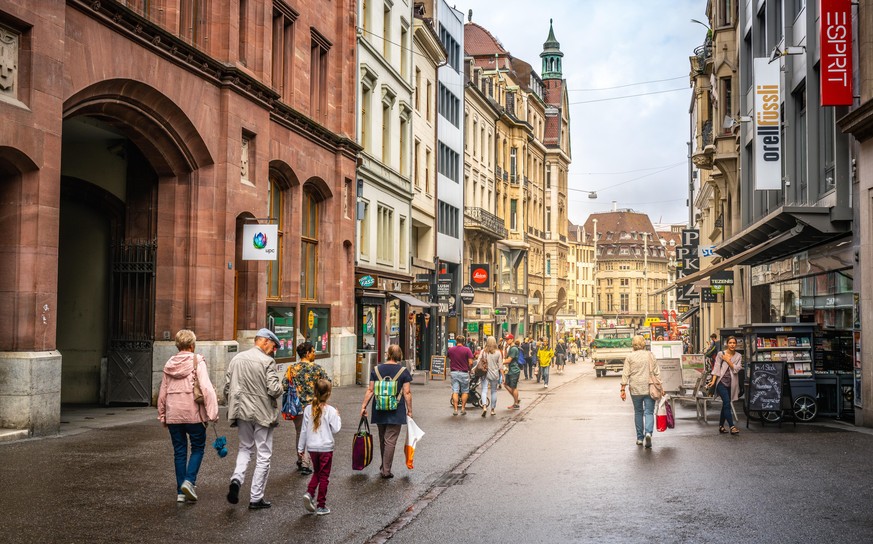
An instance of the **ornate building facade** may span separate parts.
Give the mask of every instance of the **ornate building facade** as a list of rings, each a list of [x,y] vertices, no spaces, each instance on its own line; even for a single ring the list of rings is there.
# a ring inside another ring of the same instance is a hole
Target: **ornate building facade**
[[[176,351],[171,338],[181,327],[195,330],[215,383],[222,383],[226,364],[236,351],[249,348],[256,329],[270,325],[282,339],[279,360],[291,361],[295,344],[308,339],[336,383],[346,383],[354,373],[352,283],[354,259],[355,101],[355,4],[349,0],[330,3],[250,0],[229,11],[224,5],[168,0],[158,10],[152,2],[74,1],[46,3],[0,1],[0,33],[4,34],[4,82],[0,96],[0,113],[8,130],[0,131],[0,189],[4,238],[0,246],[0,426],[37,434],[57,432],[62,404],[148,404],[156,398],[163,362]],[[249,249],[272,242],[270,260],[248,260]]]

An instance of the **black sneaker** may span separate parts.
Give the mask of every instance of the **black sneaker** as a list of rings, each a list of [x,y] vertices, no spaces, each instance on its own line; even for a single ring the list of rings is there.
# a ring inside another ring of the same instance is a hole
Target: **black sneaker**
[[[304,466],[303,466],[298,469],[298,472],[302,475],[310,475],[314,472],[311,468]]]
[[[229,490],[227,495],[227,499],[229,503],[233,504],[237,504],[239,501],[239,493],[241,484],[237,479],[233,479],[229,486]]]
[[[271,507],[271,502],[267,501],[262,498],[256,502],[250,502],[248,508],[251,509],[266,509]]]

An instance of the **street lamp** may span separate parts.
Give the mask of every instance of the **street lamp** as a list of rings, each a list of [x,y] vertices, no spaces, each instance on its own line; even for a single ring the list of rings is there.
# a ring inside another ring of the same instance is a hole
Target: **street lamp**
[[[568,188],[568,190],[578,192],[587,193],[589,199],[597,199],[597,195],[596,191],[583,190],[579,189],[572,188]]]

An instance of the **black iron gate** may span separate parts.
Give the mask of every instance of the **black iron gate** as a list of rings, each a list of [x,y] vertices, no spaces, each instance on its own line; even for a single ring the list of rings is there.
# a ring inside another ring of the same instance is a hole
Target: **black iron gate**
[[[151,401],[152,352],[154,337],[155,275],[156,241],[124,241],[113,246],[111,250],[110,303],[110,322],[106,394],[105,399],[106,404],[149,405]]]

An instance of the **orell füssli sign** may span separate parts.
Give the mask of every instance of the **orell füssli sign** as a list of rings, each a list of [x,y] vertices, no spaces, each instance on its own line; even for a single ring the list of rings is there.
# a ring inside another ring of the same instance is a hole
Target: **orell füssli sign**
[[[471,285],[475,288],[490,288],[490,264],[472,264],[470,270]]]

